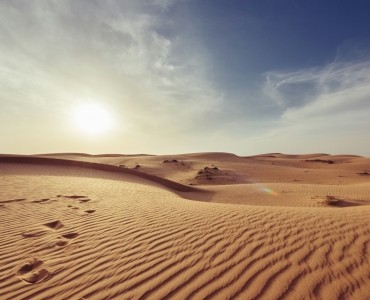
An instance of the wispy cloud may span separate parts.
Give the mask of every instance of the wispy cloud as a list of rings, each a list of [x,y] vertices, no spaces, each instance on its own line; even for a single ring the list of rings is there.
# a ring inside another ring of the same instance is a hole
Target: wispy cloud
[[[283,117],[288,119],[294,116],[301,117],[305,115],[313,115],[332,114],[350,110],[356,110],[365,106],[370,108],[370,104],[368,100],[370,95],[370,60],[358,61],[351,61],[343,62],[335,60],[334,62],[329,64],[326,67],[305,69],[293,72],[270,72],[266,74],[266,82],[264,88],[264,92],[275,102],[285,110]]]
[[[167,24],[165,16],[166,10],[175,2],[171,0],[144,1],[31,1],[2,1],[0,5],[0,43],[2,50],[0,55],[1,79],[0,105],[3,107],[14,106],[27,109],[41,106],[58,116],[64,107],[67,111],[73,103],[90,99],[110,105],[118,117],[139,128],[164,128],[181,130],[193,125],[209,113],[219,111],[223,96],[207,78],[207,68],[202,57],[207,54],[197,51],[195,39],[181,37],[181,32],[176,36],[166,36],[160,33]],[[186,51],[173,51],[184,46]],[[172,126],[163,127],[164,123]]]
[[[366,153],[366,149],[363,149],[364,143],[370,146],[369,142],[363,140],[364,131],[370,128],[370,83],[370,60],[366,59],[347,61],[337,59],[326,66],[299,70],[292,72],[267,72],[263,92],[280,108],[282,112],[276,126],[259,137],[259,141],[266,146],[266,140],[276,144],[285,151],[290,147],[290,151],[309,152],[315,147],[319,152],[326,151],[338,154],[338,149],[345,149],[353,153]]]

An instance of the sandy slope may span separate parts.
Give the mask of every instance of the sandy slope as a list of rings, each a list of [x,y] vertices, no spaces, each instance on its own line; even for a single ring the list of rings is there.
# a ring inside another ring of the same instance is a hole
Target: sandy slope
[[[32,164],[0,162],[0,299],[370,299],[370,227],[369,223],[370,203],[370,176],[363,173],[370,170],[370,159],[360,157],[323,155],[291,156],[276,154],[244,158],[228,154],[211,153],[170,156],[113,156],[95,157],[75,155],[72,159],[117,165],[124,164],[131,169],[140,163],[140,170],[185,184],[192,183],[195,189],[187,189],[135,172],[116,172],[65,164],[56,165],[45,161]],[[211,179],[195,178],[200,169],[216,167]],[[322,160],[318,162],[305,162],[312,159]],[[165,159],[179,161],[162,163]],[[234,181],[225,175],[233,174]],[[331,165],[323,160],[333,160]]]

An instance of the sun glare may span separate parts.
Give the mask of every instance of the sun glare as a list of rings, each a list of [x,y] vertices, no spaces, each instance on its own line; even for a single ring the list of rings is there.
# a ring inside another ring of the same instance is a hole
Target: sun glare
[[[95,135],[96,134],[102,133],[106,131],[110,128],[112,123],[112,119],[108,112],[102,107],[96,104],[85,104],[81,105],[74,110],[74,119],[75,123],[79,129],[89,134]]]

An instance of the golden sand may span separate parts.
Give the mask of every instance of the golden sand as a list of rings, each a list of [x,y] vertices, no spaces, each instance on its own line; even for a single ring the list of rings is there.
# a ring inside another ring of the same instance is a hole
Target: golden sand
[[[0,156],[0,299],[370,299],[370,169],[370,159],[350,155],[333,156],[322,154],[298,155],[269,154],[250,157],[241,157],[225,153],[204,153],[170,156],[145,156],[60,154],[22,157]]]

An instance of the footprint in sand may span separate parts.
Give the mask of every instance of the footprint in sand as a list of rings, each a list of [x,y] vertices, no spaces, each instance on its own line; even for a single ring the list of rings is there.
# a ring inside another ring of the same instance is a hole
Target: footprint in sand
[[[48,233],[48,230],[43,227],[35,227],[37,228],[32,228],[22,232],[22,236],[26,238],[36,237],[44,235]],[[42,224],[50,229],[57,230],[65,226],[64,225],[60,220],[59,220],[57,220],[55,221],[44,224]]]
[[[47,234],[48,230],[43,228],[33,228],[35,229],[30,229],[23,232],[22,235],[23,237],[28,238],[41,236]]]
[[[47,269],[43,268],[42,267],[43,263],[42,261],[37,259],[38,258],[33,258],[23,265],[16,273],[17,277],[24,282],[28,284],[32,284],[43,281],[44,280],[50,277],[50,273]]]
[[[48,231],[43,228],[34,228],[24,231],[22,234],[22,236],[26,238],[35,237],[41,236],[47,234]],[[58,220],[44,224],[43,225],[51,229],[56,230],[60,229],[60,228],[64,227],[63,223],[59,220]]]
[[[70,233],[66,234],[60,235],[65,239],[57,241],[55,244],[55,246],[60,247],[64,247],[68,245],[69,243],[68,239],[69,240],[75,239],[79,234],[77,233]]]
[[[50,200],[50,198],[44,198],[44,199],[31,201],[34,203],[41,203],[41,204],[46,202]]]
[[[56,230],[61,228],[64,227],[63,223],[59,220],[58,220],[44,224],[44,226],[48,227],[48,228]]]
[[[25,198],[20,198],[18,199],[6,200],[0,201],[1,204],[6,203],[11,203],[23,201],[28,200]]]
[[[76,199],[87,198],[87,196],[83,196],[74,195],[70,196],[63,196],[63,197],[71,199]]]
[[[83,199],[78,202],[80,203],[86,203],[90,201],[90,199]]]
[[[73,209],[79,209],[79,207],[71,205],[66,206]]]
[[[85,210],[86,213],[90,214],[95,212],[97,210]]]
[[[69,233],[67,234],[63,234],[62,237],[68,239],[74,239],[80,234],[76,233]]]
[[[77,201],[81,204],[89,202],[92,199],[87,198],[88,196],[73,195],[69,196],[65,195],[57,195],[58,198],[63,198],[68,199],[79,200]],[[70,203],[67,207],[74,209],[79,209],[79,207],[71,204]]]
[[[55,243],[55,246],[60,247],[64,247],[68,245],[68,241],[62,240],[58,241]]]

